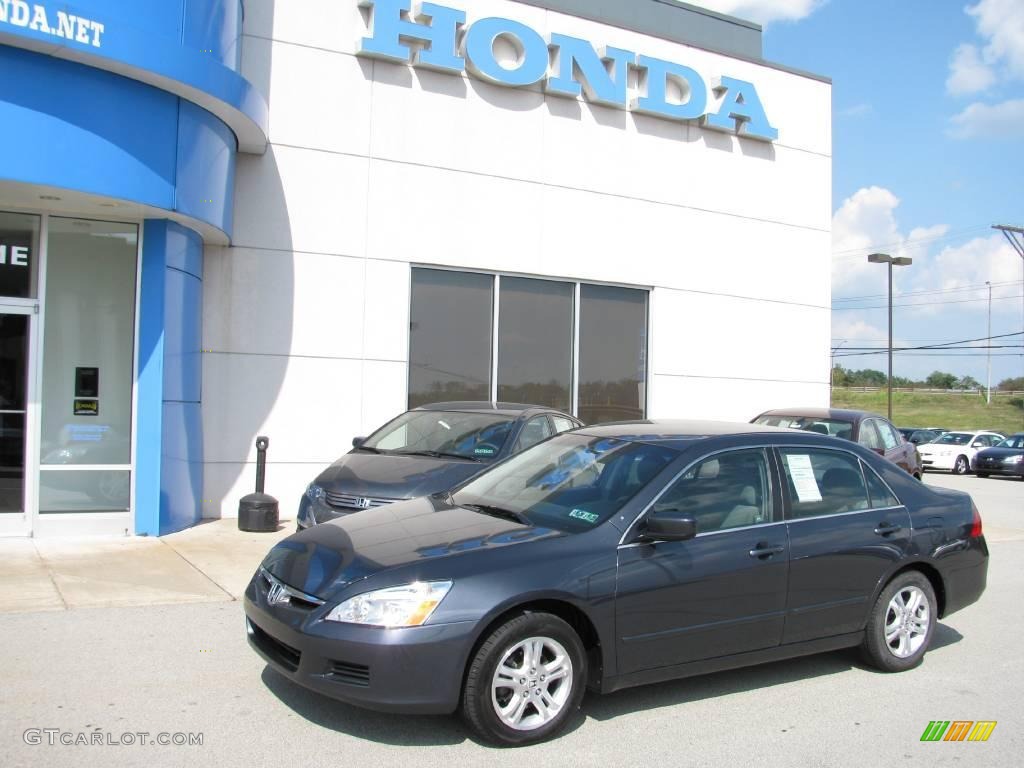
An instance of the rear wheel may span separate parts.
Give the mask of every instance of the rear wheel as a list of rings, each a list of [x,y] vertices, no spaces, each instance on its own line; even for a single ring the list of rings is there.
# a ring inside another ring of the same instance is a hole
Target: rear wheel
[[[470,663],[463,692],[462,714],[470,727],[484,740],[503,745],[522,745],[537,742],[558,733],[581,704],[587,677],[587,661],[583,645],[573,628],[559,617],[543,613],[525,613],[502,624],[484,642]]]
[[[967,457],[963,455],[959,455],[956,460],[953,467],[952,472],[959,475],[966,474],[969,470],[969,463]]]
[[[920,664],[930,644],[937,619],[937,603],[933,589],[927,578],[918,571],[907,571],[895,577],[880,594],[871,612],[861,649],[864,659],[874,667],[887,672],[898,672],[913,668]]]

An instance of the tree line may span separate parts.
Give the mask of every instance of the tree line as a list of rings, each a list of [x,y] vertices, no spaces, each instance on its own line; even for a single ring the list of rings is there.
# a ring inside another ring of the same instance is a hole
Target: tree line
[[[984,386],[971,376],[957,376],[956,374],[935,370],[923,380],[915,380],[893,375],[893,386],[899,388],[922,388],[963,391],[984,389]],[[887,376],[884,372],[872,369],[852,370],[837,364],[832,371],[832,385],[839,387],[885,387],[887,383]],[[1024,391],[1024,376],[1003,379],[994,389],[1005,391]]]

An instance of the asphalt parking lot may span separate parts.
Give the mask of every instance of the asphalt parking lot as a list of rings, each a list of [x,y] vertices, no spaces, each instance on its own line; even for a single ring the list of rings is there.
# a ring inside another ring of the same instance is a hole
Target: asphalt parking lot
[[[854,653],[840,652],[625,691],[608,696],[589,696],[569,733],[556,741],[522,749],[498,750],[474,742],[456,718],[389,716],[362,711],[309,693],[273,673],[246,645],[240,603],[225,602],[12,613],[0,616],[0,766],[256,765],[464,766],[477,765],[730,765],[752,762],[768,766],[1019,765],[1024,723],[1024,655],[1020,650],[1024,619],[1017,609],[1024,589],[1024,481],[927,474],[926,482],[971,491],[983,515],[991,553],[988,589],[982,601],[941,623],[923,667],[901,675],[883,675],[862,666]],[[930,720],[996,720],[998,724],[987,742],[920,742]],[[27,729],[55,729],[72,735],[100,733],[101,744],[73,745],[25,743]],[[149,744],[160,734],[202,734],[202,745]],[[144,731],[135,744],[109,744]]]

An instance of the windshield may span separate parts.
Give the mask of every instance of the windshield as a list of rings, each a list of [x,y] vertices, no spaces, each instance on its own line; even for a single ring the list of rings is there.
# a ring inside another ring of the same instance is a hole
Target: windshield
[[[951,432],[943,435],[932,442],[939,444],[965,445],[970,442],[973,436],[971,433],[961,433]]]
[[[999,443],[997,447],[1003,448],[1020,449],[1024,449],[1024,434],[1020,435],[1015,435],[1007,438]]]
[[[754,423],[763,425],[793,428],[846,439],[852,440],[853,424],[847,421],[825,418],[771,415],[757,417]]]
[[[911,442],[922,443],[930,442],[941,433],[931,430],[919,430],[912,433],[910,440]]]
[[[386,425],[369,437],[360,447],[366,449],[391,453],[435,455],[457,457],[480,461],[493,459],[499,454],[507,439],[513,426],[510,417],[487,413],[433,411],[409,411]]]
[[[453,495],[455,504],[492,512],[501,512],[539,526],[567,532],[581,532],[598,526],[619,510],[679,454],[674,450],[654,445],[576,434],[564,434],[535,446],[478,477]]]

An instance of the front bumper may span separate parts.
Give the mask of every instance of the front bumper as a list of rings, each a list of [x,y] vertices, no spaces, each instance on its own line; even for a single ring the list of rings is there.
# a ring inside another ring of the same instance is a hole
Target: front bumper
[[[929,469],[952,470],[956,460],[956,455],[921,454],[921,463],[924,468]]]
[[[1001,459],[989,460],[981,460],[975,459],[972,463],[972,471],[993,475],[1002,475],[1024,477],[1024,462],[1008,463],[1004,463]]]
[[[322,617],[334,606],[308,607],[287,603],[270,605],[260,579],[253,578],[243,598],[248,640],[253,649],[278,672],[298,684],[332,698],[354,705],[378,711],[417,714],[450,714],[458,707],[464,669],[475,639],[476,622],[469,622],[396,629],[386,629],[324,621]]]

